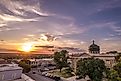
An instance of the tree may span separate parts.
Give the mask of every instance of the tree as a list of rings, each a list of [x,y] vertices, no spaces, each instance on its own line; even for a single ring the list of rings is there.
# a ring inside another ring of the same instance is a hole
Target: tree
[[[119,54],[115,57],[117,63],[115,64],[111,70],[109,70],[107,76],[108,76],[108,80],[111,81],[121,81],[121,60],[120,56],[121,58],[121,53],[117,53]]]
[[[121,81],[117,79],[119,79],[118,72],[117,71],[112,69],[112,71],[111,69],[108,73],[108,81]]]
[[[77,70],[76,74],[81,77],[84,78],[86,77],[87,74],[91,80],[94,81],[101,81],[103,77],[103,73],[106,71],[106,67],[104,61],[99,59],[89,58],[81,60],[80,59],[77,63]]]
[[[58,69],[60,69],[60,73],[62,68],[67,66],[68,65],[67,60],[67,56],[68,52],[65,50],[63,50],[59,52],[55,52],[54,55],[54,62],[55,62]]]
[[[120,61],[121,53],[117,53],[119,54],[115,57],[115,59],[117,62]]]
[[[23,60],[19,62],[19,66],[23,68],[23,73],[27,73],[31,70],[31,66],[30,65],[25,62],[27,61],[23,61]]]
[[[20,60],[23,62],[25,62],[25,63],[30,65],[31,61],[26,59]]]
[[[106,53],[108,54],[112,53],[113,54],[117,54],[119,52],[115,51],[110,51]]]
[[[115,70],[116,70],[120,78],[121,76],[121,62],[119,62],[112,68]]]

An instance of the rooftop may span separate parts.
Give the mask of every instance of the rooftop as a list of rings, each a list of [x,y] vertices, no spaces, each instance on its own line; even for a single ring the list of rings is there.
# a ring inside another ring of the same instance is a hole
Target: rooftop
[[[0,64],[0,71],[7,71],[14,70],[23,69],[20,67],[16,64]]]
[[[0,64],[11,64],[11,62],[9,62],[3,59],[0,59]]]

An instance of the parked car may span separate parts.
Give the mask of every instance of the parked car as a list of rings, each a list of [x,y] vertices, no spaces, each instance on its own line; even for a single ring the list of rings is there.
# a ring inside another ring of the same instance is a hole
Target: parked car
[[[42,76],[46,76],[47,77],[55,80],[56,81],[60,81],[61,78],[57,76],[55,76],[51,74],[46,72],[42,72]]]
[[[60,77],[56,76],[54,78],[55,81],[60,81]]]
[[[82,79],[84,77],[78,76],[76,76],[76,80]]]
[[[44,71],[49,71],[49,69],[48,68],[44,68]]]
[[[34,71],[31,73],[36,74],[36,72]]]
[[[47,73],[48,72],[42,72],[42,76],[45,76]]]

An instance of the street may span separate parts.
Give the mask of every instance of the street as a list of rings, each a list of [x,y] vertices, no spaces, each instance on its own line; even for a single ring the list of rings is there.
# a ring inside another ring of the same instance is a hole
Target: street
[[[27,73],[27,75],[36,81],[56,81],[49,78],[38,74],[34,74],[31,72],[29,73]]]

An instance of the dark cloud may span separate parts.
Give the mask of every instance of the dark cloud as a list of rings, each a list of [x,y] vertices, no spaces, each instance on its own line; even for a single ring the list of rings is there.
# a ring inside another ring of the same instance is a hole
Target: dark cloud
[[[85,52],[86,50],[78,48],[70,47],[56,47],[58,51],[59,50],[66,50],[70,52]]]
[[[54,48],[54,46],[36,46],[34,47],[41,48]]]

